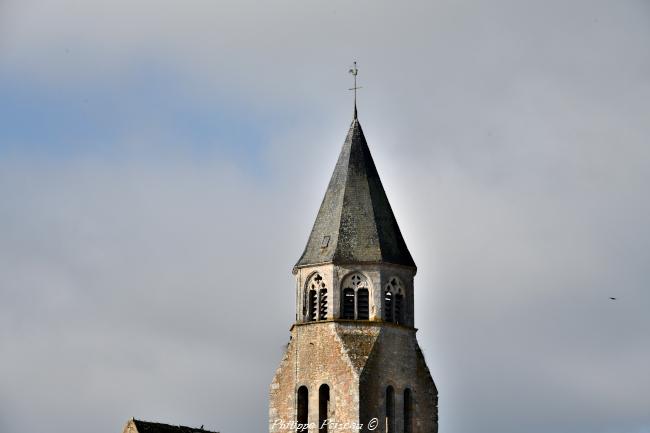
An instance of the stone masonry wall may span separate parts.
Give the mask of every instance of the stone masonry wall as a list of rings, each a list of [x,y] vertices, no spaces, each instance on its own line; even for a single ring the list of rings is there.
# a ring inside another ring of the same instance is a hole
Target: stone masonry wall
[[[412,433],[437,433],[437,390],[428,369],[416,339],[415,330],[396,326],[384,325],[360,378],[360,392],[362,399],[360,410],[361,422],[365,425],[374,417],[380,419],[379,426],[374,433],[385,433],[386,388],[390,385],[394,388],[394,423],[396,432],[404,432],[403,406],[404,402],[404,390],[409,387],[412,398]]]
[[[269,423],[271,433],[295,433],[295,426],[290,423],[296,420],[296,393],[300,386],[307,386],[309,391],[309,413],[310,433],[318,433],[318,389],[323,384],[330,386],[330,419],[332,423],[367,425],[374,416],[380,420],[376,433],[385,433],[383,422],[385,414],[385,389],[390,384],[395,390],[395,424],[397,432],[403,432],[403,392],[406,387],[411,389],[413,401],[413,433],[437,433],[437,391],[416,340],[414,329],[375,322],[342,322],[324,321],[298,325],[292,328],[291,340],[284,357],[271,385]],[[358,433],[357,429],[351,428],[336,428],[337,433]]]
[[[367,358],[379,333],[378,328],[358,326],[353,323],[340,323],[329,321],[296,325],[292,328],[291,339],[284,356],[272,382],[270,392],[269,429],[270,433],[286,433],[295,432],[295,426],[290,425],[296,418],[296,394],[300,386],[307,386],[309,393],[309,423],[315,426],[309,429],[309,433],[318,433],[318,393],[320,385],[327,384],[330,388],[330,422],[346,423],[359,421],[359,373]],[[352,428],[337,429],[337,433],[356,433],[358,430]]]

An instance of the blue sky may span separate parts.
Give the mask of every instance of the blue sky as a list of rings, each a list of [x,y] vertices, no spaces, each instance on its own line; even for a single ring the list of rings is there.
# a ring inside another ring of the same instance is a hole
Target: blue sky
[[[2,124],[0,142],[5,156],[46,158],[55,160],[85,157],[112,159],[123,159],[138,153],[149,154],[166,153],[166,146],[197,160],[226,156],[257,173],[265,171],[260,156],[272,127],[278,130],[287,127],[287,114],[248,106],[230,95],[195,96],[198,91],[187,78],[162,64],[151,61],[134,66],[122,76],[96,82],[67,83],[59,87],[54,83],[44,83],[27,75],[11,74],[0,78],[2,99],[1,112]],[[144,129],[154,130],[163,143],[129,143]]]
[[[228,433],[263,431],[267,428],[267,390],[287,339],[294,309],[292,266],[302,251],[352,116],[350,63],[359,61],[359,117],[389,198],[418,269],[415,290],[417,335],[440,393],[441,432],[649,433],[648,260],[650,207],[646,198],[650,175],[650,106],[649,7],[647,1],[456,2],[298,2],[200,1],[183,2],[9,1],[0,6],[0,296],[0,431],[21,431],[118,432],[129,417],[201,426]]]

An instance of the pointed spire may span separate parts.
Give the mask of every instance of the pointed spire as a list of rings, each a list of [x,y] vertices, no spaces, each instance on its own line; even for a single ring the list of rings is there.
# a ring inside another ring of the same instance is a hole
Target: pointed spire
[[[355,110],[355,115],[349,130],[303,254],[295,266],[297,268],[326,263],[344,264],[367,263],[387,263],[415,268],[415,264],[403,238],[382,185]]]

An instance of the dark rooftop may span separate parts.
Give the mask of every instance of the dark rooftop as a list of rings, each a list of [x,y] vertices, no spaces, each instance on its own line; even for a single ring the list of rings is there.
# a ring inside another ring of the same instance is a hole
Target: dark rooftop
[[[416,268],[415,264],[403,238],[379,177],[359,121],[355,116],[348,133],[304,251],[295,268],[326,263],[345,264],[356,263],[388,263]]]
[[[138,433],[217,433],[206,430],[202,428],[197,428],[182,426],[178,426],[159,423],[150,422],[132,419],[133,424],[136,426]]]

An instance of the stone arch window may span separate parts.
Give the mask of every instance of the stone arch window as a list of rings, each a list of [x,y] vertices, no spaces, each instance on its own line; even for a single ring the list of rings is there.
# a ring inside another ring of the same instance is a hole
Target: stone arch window
[[[394,398],[394,391],[393,387],[389,385],[386,389],[385,398],[385,433],[395,433]]]
[[[351,320],[369,320],[369,285],[365,276],[358,272],[354,272],[344,278],[341,286],[342,290],[341,318]]]
[[[308,405],[309,395],[307,386],[301,386],[297,392],[297,402],[296,425],[296,433],[306,433],[308,430],[308,416],[309,410]]]
[[[319,389],[319,421],[318,428],[320,433],[328,433],[328,426],[326,421],[328,421],[330,412],[330,387],[326,384],[322,384]]]
[[[403,396],[403,411],[404,429],[404,433],[412,433],[412,410],[413,406],[411,390],[409,388],[405,388]]]
[[[306,291],[308,308],[307,313],[307,321],[326,320],[328,307],[328,297],[326,285],[322,277],[319,273],[316,273],[311,276],[307,284]]]
[[[405,324],[404,286],[400,279],[396,277],[391,277],[384,291],[384,320],[388,322],[393,322],[399,324]]]

